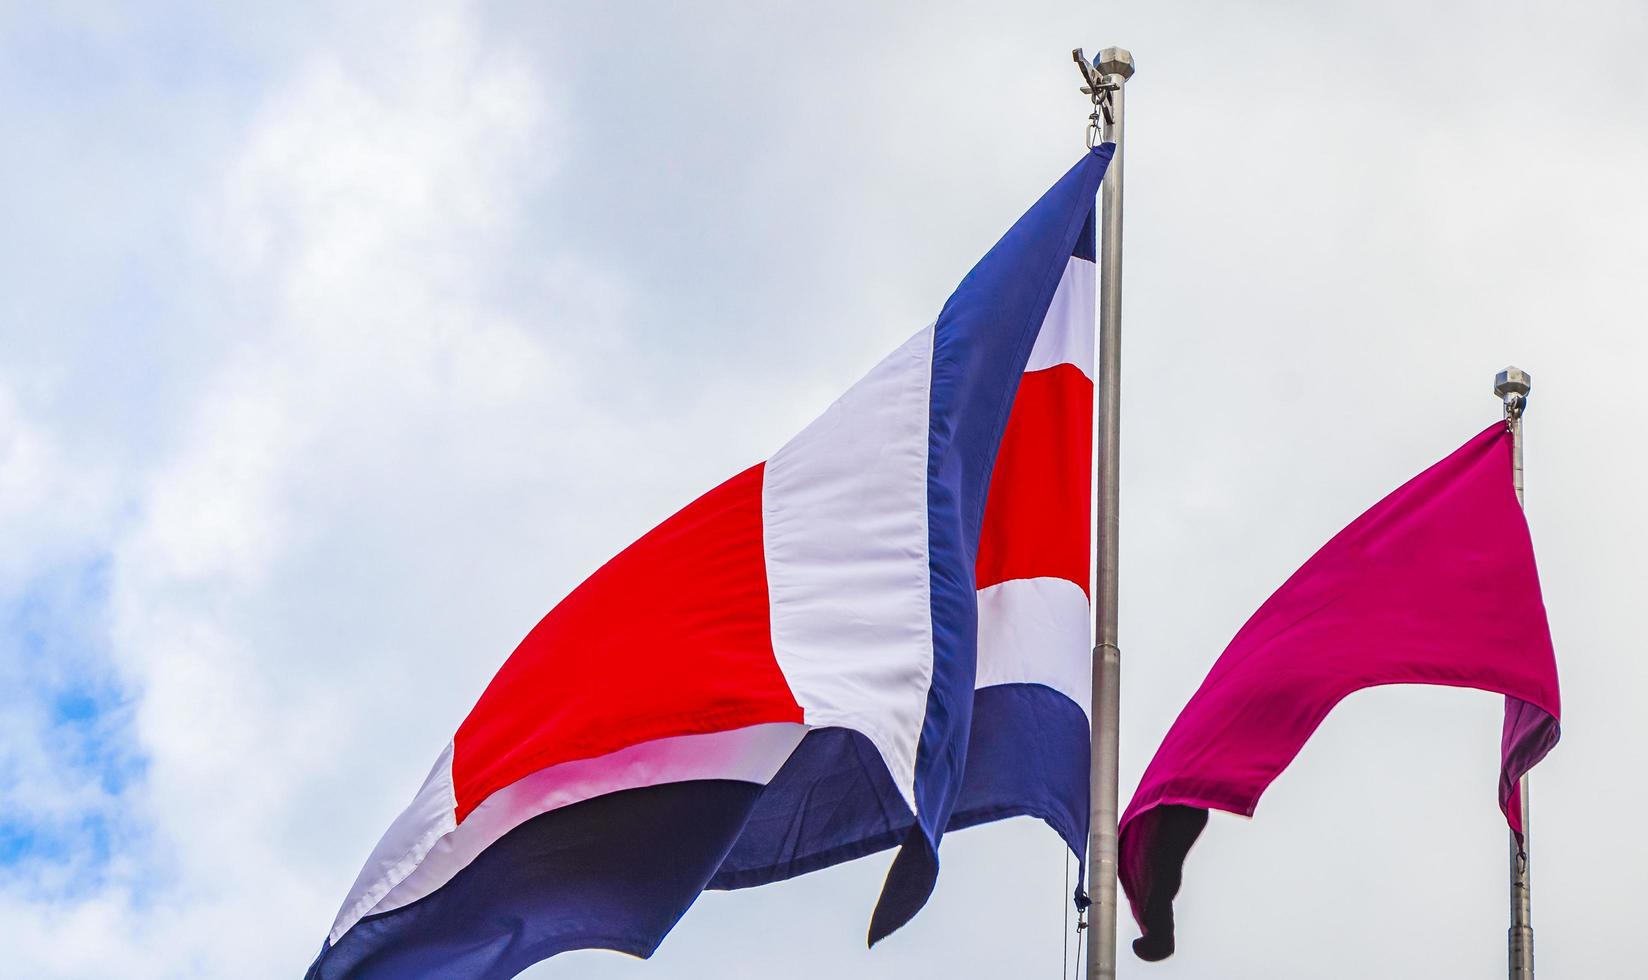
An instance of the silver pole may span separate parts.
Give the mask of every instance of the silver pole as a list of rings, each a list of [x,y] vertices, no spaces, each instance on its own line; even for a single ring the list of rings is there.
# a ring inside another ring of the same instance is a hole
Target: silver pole
[[[1511,926],[1508,931],[1508,976],[1513,980],[1534,980],[1533,937],[1531,915],[1529,779],[1525,774],[1519,782],[1520,814],[1523,836],[1520,846],[1515,834],[1510,834],[1509,847],[1510,895]],[[1524,504],[1522,417],[1531,385],[1531,376],[1513,366],[1498,373],[1494,391],[1503,401],[1504,415],[1513,437],[1513,484],[1519,504]]]
[[[1114,980],[1116,965],[1120,649],[1118,645],[1118,550],[1122,237],[1123,225],[1124,89],[1135,68],[1130,52],[1113,46],[1102,50],[1093,64],[1109,97],[1101,138],[1116,147],[1101,186],[1099,338],[1097,419],[1098,441],[1098,476],[1095,632],[1092,676],[1093,734],[1090,783],[1091,811],[1087,892],[1095,902],[1090,912],[1086,976],[1091,980]]]

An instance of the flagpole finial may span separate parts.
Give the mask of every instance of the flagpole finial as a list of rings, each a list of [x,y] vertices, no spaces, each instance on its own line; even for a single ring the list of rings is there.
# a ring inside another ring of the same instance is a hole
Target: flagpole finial
[[[1099,73],[1106,75],[1120,75],[1124,80],[1131,77],[1135,71],[1135,65],[1133,57],[1128,50],[1118,47],[1108,47],[1101,50],[1098,57],[1095,61],[1095,66]]]
[[[1531,389],[1531,375],[1514,366],[1509,366],[1496,375],[1494,393],[1503,400],[1506,417],[1510,419],[1519,419],[1525,408],[1528,395]]]

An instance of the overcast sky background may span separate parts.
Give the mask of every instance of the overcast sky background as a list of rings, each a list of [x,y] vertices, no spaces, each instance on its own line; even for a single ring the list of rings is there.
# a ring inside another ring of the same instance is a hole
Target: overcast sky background
[[[611,554],[708,487],[770,453],[936,311],[969,266],[1080,152],[1086,110],[1067,51],[1123,43],[1140,64],[1128,98],[1122,585],[1124,800],[1178,709],[1241,622],[1315,548],[1374,501],[1496,419],[1492,374],[1513,361],[1535,377],[1527,424],[1528,507],[1564,684],[1564,740],[1533,776],[1535,925],[1542,976],[1633,977],[1648,863],[1645,706],[1643,452],[1648,246],[1648,8],[1636,0],[1550,4],[1377,2],[376,4],[37,4],[0,2],[0,973],[26,978],[298,977],[315,953],[349,882],[498,665],[542,613]],[[1157,966],[1123,958],[1125,978],[1491,978],[1504,975],[1507,835],[1495,802],[1500,704],[1474,691],[1389,687],[1348,699],[1266,796],[1253,822],[1217,814],[1188,863],[1177,957]],[[1051,831],[1025,819],[949,836],[936,897],[913,924],[870,953],[862,945],[887,855],[762,889],[704,896],[649,963],[595,951],[542,963],[528,977],[1058,977],[1065,924],[1067,860]]]

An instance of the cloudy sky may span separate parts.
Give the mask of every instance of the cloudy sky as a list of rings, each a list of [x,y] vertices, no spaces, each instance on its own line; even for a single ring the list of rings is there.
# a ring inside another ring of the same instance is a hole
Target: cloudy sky
[[[1635,0],[1532,4],[1495,2],[777,3],[202,4],[0,3],[0,944],[8,977],[297,977],[308,964],[360,863],[508,651],[545,610],[607,557],[699,492],[771,452],[886,352],[927,321],[975,258],[1079,154],[1086,110],[1067,51],[1124,43],[1141,66],[1129,92],[1122,590],[1124,797],[1183,701],[1241,622],[1317,546],[1369,504],[1495,419],[1492,374],[1513,361],[1536,379],[1527,425],[1528,506],[1564,683],[1565,739],[1534,775],[1535,918],[1539,964],[1548,977],[1632,976],[1648,865],[1644,646],[1643,396],[1648,298],[1648,9]],[[1248,821],[1217,814],[1189,862],[1175,959],[1120,967],[1131,978],[1502,977],[1507,843],[1495,800],[1500,706],[1491,695],[1393,687],[1347,700]],[[1050,831],[1023,820],[952,835],[935,900],[914,924],[871,953],[862,946],[885,855],[760,890],[705,896],[647,964],[606,952],[568,955],[528,971],[536,977],[1056,977],[1064,959],[1067,860]]]

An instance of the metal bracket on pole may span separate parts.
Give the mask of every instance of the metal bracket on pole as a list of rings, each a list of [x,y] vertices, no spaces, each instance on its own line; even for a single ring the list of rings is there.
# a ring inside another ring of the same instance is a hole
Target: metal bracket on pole
[[[1502,400],[1507,421],[1519,421],[1525,408],[1528,395],[1531,389],[1531,377],[1525,372],[1511,365],[1496,375],[1495,392]]]
[[[1081,48],[1072,50],[1072,56],[1082,76],[1081,92],[1089,96],[1093,106],[1087,131],[1087,145],[1090,149],[1097,144],[1106,127],[1114,125],[1116,112],[1112,96],[1134,72],[1132,55],[1123,48],[1104,48],[1095,61],[1089,62]]]

